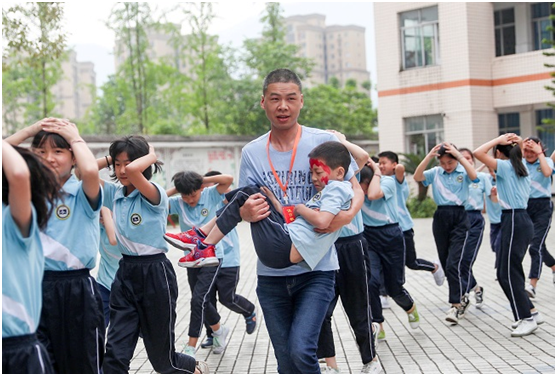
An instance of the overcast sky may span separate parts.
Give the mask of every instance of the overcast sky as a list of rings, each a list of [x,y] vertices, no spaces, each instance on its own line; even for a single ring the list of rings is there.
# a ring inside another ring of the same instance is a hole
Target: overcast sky
[[[76,48],[78,61],[92,61],[95,65],[95,69],[97,76],[97,86],[102,85],[106,80],[108,75],[114,73],[114,59],[112,54],[114,43],[114,33],[104,25],[115,2],[85,1],[72,1],[65,4],[65,15],[67,22],[68,41],[70,46]],[[373,2],[281,2],[284,17],[314,13],[325,14],[327,25],[346,25],[351,24],[366,27],[366,52],[367,68],[370,72],[373,85],[376,81],[375,58],[375,42],[373,20]],[[211,32],[219,35],[219,40],[223,43],[239,47],[244,39],[256,37],[261,33],[261,25],[259,21],[264,11],[265,2],[244,2],[230,1],[215,3],[215,9],[218,16],[212,26]],[[161,3],[157,2],[161,8],[168,8],[172,3],[167,2]],[[371,96],[375,107],[377,104],[377,95],[374,91]],[[177,14],[173,20],[170,16],[170,21],[178,21]],[[187,34],[187,24],[182,31]]]

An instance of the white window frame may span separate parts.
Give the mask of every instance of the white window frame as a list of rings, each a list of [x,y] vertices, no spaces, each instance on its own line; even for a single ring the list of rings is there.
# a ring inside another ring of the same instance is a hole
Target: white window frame
[[[439,65],[441,64],[441,61],[439,51],[439,15],[436,21],[421,22],[421,20],[420,21],[418,25],[406,27],[402,26],[402,22],[400,25],[401,54],[403,70],[416,69]],[[433,52],[434,60],[433,64],[425,65],[425,49],[424,42],[423,34],[421,31],[420,35],[422,58],[423,65],[406,68],[405,48],[404,39],[404,30],[409,29],[420,28],[420,30],[425,26],[429,26],[433,24],[434,33],[434,37]],[[421,16],[422,9],[431,8],[430,6],[425,8],[418,9],[420,16],[420,20]],[[402,14],[407,12],[399,12],[399,21],[400,23]],[[407,11],[408,12],[414,11],[416,10]]]
[[[501,18],[501,24],[497,25],[494,26],[495,32],[500,33],[500,39],[501,45],[499,46],[502,53],[501,55],[496,55],[496,57],[506,56],[516,54],[516,15],[514,12],[514,7],[510,7],[510,8],[501,9],[497,10],[494,11],[494,18],[496,13],[499,13]],[[513,26],[515,33],[515,49],[514,53],[510,54],[505,54],[504,47],[505,44],[503,30],[504,29],[511,26],[512,25]],[[502,12],[508,10],[513,8],[513,15],[514,19],[513,23],[509,23],[503,24],[502,17]]]
[[[425,139],[424,141],[425,151],[424,149],[425,155],[436,145],[444,140],[444,125],[443,118],[442,114],[431,114],[429,115],[417,116],[404,118],[404,133],[407,153],[412,153],[417,154],[416,150],[411,150],[410,140],[410,136],[419,135],[423,135]],[[411,119],[420,119],[420,117],[423,121],[423,129],[412,131],[408,131],[408,121]],[[427,129],[427,118],[434,116],[440,118],[440,126],[433,129]],[[428,145],[426,134],[436,133],[436,143],[433,145]]]

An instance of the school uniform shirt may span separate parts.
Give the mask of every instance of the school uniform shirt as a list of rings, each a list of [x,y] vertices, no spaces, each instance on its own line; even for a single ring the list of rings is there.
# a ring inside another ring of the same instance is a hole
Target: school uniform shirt
[[[383,197],[372,201],[367,198],[367,193],[362,208],[363,223],[367,226],[377,227],[389,224],[398,223],[398,208],[396,196],[396,186],[395,177],[383,175],[380,179],[380,183],[381,189],[384,195]]]
[[[498,195],[500,204],[503,209],[526,209],[530,191],[530,184],[531,180],[530,176],[522,177],[517,176],[510,160],[503,160],[497,159],[497,167],[496,171]]]
[[[221,268],[238,267],[240,266],[240,246],[238,234],[235,228],[218,243],[222,245],[223,253]]]
[[[179,218],[179,224],[182,232],[189,230],[194,226],[198,228],[205,224],[215,217],[217,209],[221,207],[225,195],[219,193],[217,189],[217,184],[203,189],[200,195],[200,198],[196,206],[192,207],[182,200],[181,196],[176,196],[169,198],[169,202],[170,214],[177,214]],[[224,254],[223,244],[220,241],[215,248],[216,257],[222,259]]]
[[[309,201],[316,192],[311,180],[311,174],[308,156],[313,148],[327,141],[339,141],[332,133],[313,128],[302,126],[302,134],[298,145],[296,157],[288,181],[287,191],[288,197],[288,204],[284,202],[284,194],[276,180],[270,166],[266,148],[270,131],[247,144],[242,150],[239,178],[239,186],[245,186],[251,184],[268,187],[275,195],[282,205],[295,205]],[[281,181],[285,185],[291,161],[292,151],[282,152],[275,150],[271,144],[269,150],[270,158]],[[258,260],[257,269],[258,275],[271,276],[283,276],[298,275],[307,272],[307,269],[299,265],[295,265],[282,269],[273,269],[265,266]],[[335,270],[339,268],[338,259],[333,245],[314,270],[321,271]],[[357,165],[352,158],[351,168],[346,173],[345,180],[350,180],[358,169]]]
[[[314,226],[301,216],[297,216],[295,220],[287,225],[288,231],[293,244],[299,252],[304,254],[304,261],[313,268],[318,262],[311,257],[314,249],[321,249],[330,248],[339,236],[341,230],[330,233],[317,233]],[[336,215],[342,210],[349,210],[354,194],[351,183],[346,181],[330,181],[321,191],[317,193],[304,205],[311,209],[319,209],[320,212],[327,212]]]
[[[99,244],[100,231],[99,226],[100,211],[104,197],[102,188],[99,184],[100,195],[98,204],[96,208],[92,208],[83,190],[82,183],[72,174],[62,188],[63,200],[57,200],[52,214],[49,220],[45,231],[40,234],[45,257],[45,270],[54,271],[63,271],[83,269],[91,269],[95,268]]]
[[[361,234],[364,230],[363,220],[361,211],[357,211],[359,212],[357,213],[349,224],[342,227],[339,237],[340,238],[344,237],[348,237],[356,235]]]
[[[23,237],[11,214],[10,207],[3,203],[2,208],[2,332],[2,338],[26,335],[36,332],[40,319],[42,304],[42,282],[44,271],[44,256],[39,233],[35,208],[32,205],[32,216],[28,237]]]
[[[166,253],[168,250],[167,244],[163,237],[166,231],[166,226],[168,214],[168,197],[164,189],[156,183],[150,182],[159,190],[160,200],[157,206],[152,204],[136,189],[127,196],[123,195],[125,187],[119,187],[115,194],[113,206],[113,216],[115,224],[115,230],[120,250],[122,254],[126,255],[137,256],[152,255],[162,253]]]
[[[222,262],[220,268],[240,267],[240,246],[239,237],[236,228],[233,229],[218,243],[222,245],[223,251],[223,255]],[[224,194],[222,194],[223,199],[220,206],[224,206]]]
[[[464,167],[459,162],[456,168],[450,173],[445,172],[445,170],[438,166],[432,168],[424,172],[425,180],[422,182],[424,186],[432,185],[433,197],[437,205],[450,206],[464,206],[467,200],[469,193],[469,186],[472,182],[476,182],[480,181],[477,179],[473,181],[469,178]]]
[[[501,222],[501,206],[498,202],[494,203],[488,196],[485,201],[486,203],[486,209],[490,223],[493,224],[497,224]],[[489,178],[491,186],[496,186],[496,181],[489,174]],[[486,191],[486,196],[488,193],[488,191]],[[489,193],[491,192],[490,190]]]
[[[540,163],[538,159],[533,163],[529,163],[523,158],[523,162],[526,166],[528,170],[531,180],[531,187],[530,191],[529,198],[547,198],[551,197],[551,189],[552,177],[545,177],[541,171]],[[553,170],[553,175],[555,172],[555,168],[552,158],[545,157],[547,163]]]
[[[492,184],[491,186],[491,177],[489,174],[482,172],[478,172],[477,175],[478,182],[472,182],[469,186],[469,194],[467,202],[465,204],[465,210],[483,210],[484,206],[484,192],[485,194],[485,202],[490,201],[489,196],[491,193]]]
[[[396,198],[397,206],[398,222],[401,227],[403,232],[412,229],[414,224],[409,211],[406,204],[409,196],[409,187],[406,178],[404,178],[403,182],[399,183],[395,176],[396,190]]]
[[[97,282],[109,290],[111,290],[111,286],[119,266],[119,262],[122,256],[118,245],[111,245],[107,236],[105,226],[100,223],[100,244],[99,251],[101,258],[99,264],[98,273],[96,278]],[[118,189],[118,185],[105,181],[104,184],[104,196],[103,205],[112,211],[115,194]]]

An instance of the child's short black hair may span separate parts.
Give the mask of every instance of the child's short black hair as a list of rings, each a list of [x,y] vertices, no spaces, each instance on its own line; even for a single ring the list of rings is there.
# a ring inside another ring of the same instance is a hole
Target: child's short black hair
[[[193,171],[183,171],[177,173],[172,177],[172,181],[174,181],[175,186],[177,190],[180,194],[189,195],[200,189],[202,185],[203,181],[203,176]]]
[[[212,170],[210,171],[209,171],[202,176],[206,177],[210,177],[213,176],[222,175],[222,173],[220,171]]]
[[[308,157],[311,158],[320,159],[324,160],[327,165],[332,169],[340,167],[344,167],[345,175],[348,170],[351,162],[351,157],[349,152],[347,148],[342,143],[335,141],[329,141],[321,144],[316,147],[309,153]]]
[[[263,95],[265,95],[269,85],[275,83],[293,83],[297,85],[301,94],[302,90],[302,84],[300,78],[293,71],[289,69],[282,68],[274,70],[267,75],[264,80],[263,85]]]
[[[374,171],[373,170],[369,165],[365,165],[360,171],[359,173],[360,175],[360,183],[370,183],[374,175]]]
[[[446,155],[453,159],[457,160],[457,158],[455,156],[448,152],[447,151],[444,145],[442,145],[438,151],[438,157],[436,158],[440,159],[442,156]],[[451,144],[456,150],[457,148],[454,144]]]
[[[136,135],[132,135],[123,137],[112,142],[109,148],[109,155],[111,156],[113,172],[110,176],[113,180],[117,180],[114,166],[117,156],[123,152],[126,152],[130,162],[149,154],[149,145],[144,137]],[[146,168],[143,172],[144,177],[148,180],[152,179],[153,171],[153,167],[154,165],[154,173],[162,171],[161,165],[164,164],[158,160],[155,164]]]
[[[380,158],[386,158],[390,161],[398,164],[399,163],[399,159],[397,154],[391,151],[385,151],[378,154],[379,159]]]

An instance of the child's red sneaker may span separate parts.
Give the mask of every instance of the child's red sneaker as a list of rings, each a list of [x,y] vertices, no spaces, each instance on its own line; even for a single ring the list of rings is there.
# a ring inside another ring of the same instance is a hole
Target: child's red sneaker
[[[205,249],[200,249],[201,240],[198,240],[198,243],[192,251],[188,254],[180,259],[178,263],[179,267],[190,268],[196,268],[214,266],[219,266],[219,261],[215,254],[215,246],[207,244]]]
[[[181,233],[176,234],[170,233],[166,233],[163,238],[170,244],[177,248],[182,249],[180,250],[190,251],[194,249],[196,245],[196,240],[203,240],[205,237],[200,236],[200,232],[193,228],[189,230]]]

